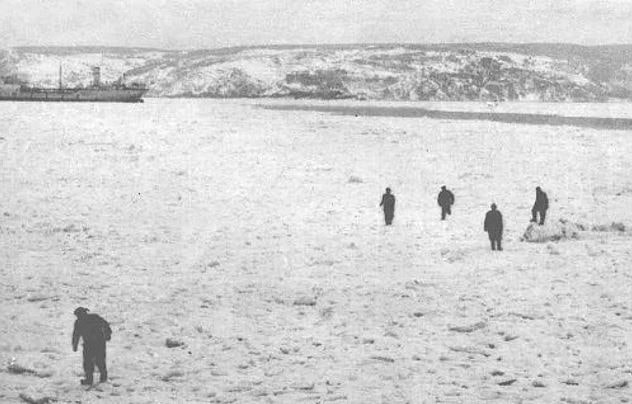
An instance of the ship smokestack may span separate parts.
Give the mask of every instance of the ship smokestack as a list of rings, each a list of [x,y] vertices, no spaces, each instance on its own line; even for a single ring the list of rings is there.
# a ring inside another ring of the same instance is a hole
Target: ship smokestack
[[[101,76],[100,71],[100,67],[94,67],[92,68],[93,78],[93,86],[96,87],[100,87],[100,78]]]

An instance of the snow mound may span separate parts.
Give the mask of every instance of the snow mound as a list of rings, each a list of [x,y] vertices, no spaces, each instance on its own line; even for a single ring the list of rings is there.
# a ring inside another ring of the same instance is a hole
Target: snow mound
[[[535,242],[540,243],[552,241],[556,241],[572,239],[578,239],[581,227],[576,224],[563,219],[558,220],[560,221],[544,224],[546,225],[539,225],[535,223],[530,223],[526,229],[520,241]]]
[[[444,259],[450,263],[461,261],[465,258],[465,254],[463,251],[459,250],[451,250],[447,248],[441,250],[441,255]]]
[[[598,232],[624,232],[626,231],[626,227],[623,223],[619,222],[613,222],[609,224],[594,225],[592,228],[593,231]]]

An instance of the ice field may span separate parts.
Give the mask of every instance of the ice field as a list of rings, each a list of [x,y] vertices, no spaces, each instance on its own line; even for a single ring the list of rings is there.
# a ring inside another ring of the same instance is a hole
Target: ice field
[[[377,103],[341,101],[147,99],[144,104],[0,103],[0,394],[2,404],[49,398],[70,403],[621,403],[632,398],[632,158],[632,104],[569,104]],[[86,391],[81,386],[81,353],[70,349],[74,308],[83,305],[108,320],[114,329],[107,353],[110,381]],[[539,244],[519,241],[526,228],[538,184],[549,194],[549,223],[565,220],[582,228],[577,237]],[[505,217],[504,252],[491,252],[483,226],[484,215],[493,201]],[[465,113],[513,114],[509,120],[463,119],[464,115],[402,116],[394,111],[401,107]],[[444,183],[457,196],[452,217],[441,223],[435,197]],[[387,185],[397,197],[394,225],[386,228],[378,204]],[[567,117],[555,125],[540,124],[526,114]],[[354,108],[368,106],[380,116],[354,113]],[[184,344],[168,349],[167,337]],[[607,125],[618,118],[624,127]]]

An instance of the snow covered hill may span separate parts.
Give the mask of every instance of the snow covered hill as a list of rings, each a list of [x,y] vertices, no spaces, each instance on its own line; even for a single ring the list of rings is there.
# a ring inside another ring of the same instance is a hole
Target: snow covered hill
[[[150,88],[149,97],[280,97],[334,99],[344,98],[386,100],[481,100],[492,101],[515,100],[546,101],[603,101],[613,98],[632,99],[632,47],[585,47],[570,45],[518,45],[496,44],[415,45],[393,44],[393,45],[287,46],[253,47],[190,51],[169,51],[153,49],[121,48],[16,48],[0,59],[0,68],[6,76],[8,70],[35,85],[53,87],[57,86],[59,65],[63,66],[65,86],[85,85],[90,82],[90,67],[101,65],[104,79],[113,81],[125,73],[127,81],[145,82]]]

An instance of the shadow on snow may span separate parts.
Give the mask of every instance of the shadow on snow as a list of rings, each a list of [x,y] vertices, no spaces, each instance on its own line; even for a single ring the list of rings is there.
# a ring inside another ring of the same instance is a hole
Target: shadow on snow
[[[420,118],[425,117],[433,119],[456,120],[471,120],[488,121],[515,124],[566,126],[584,127],[605,130],[632,130],[632,119],[624,118],[580,117],[540,114],[516,113],[477,112],[457,111],[444,111],[413,107],[389,107],[367,106],[333,106],[311,105],[260,105],[263,109],[274,110],[284,110],[325,112],[342,115],[388,117]]]

